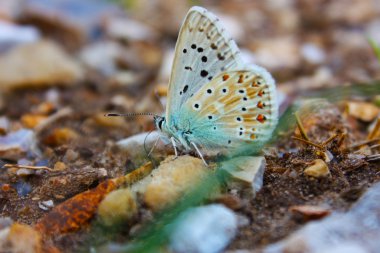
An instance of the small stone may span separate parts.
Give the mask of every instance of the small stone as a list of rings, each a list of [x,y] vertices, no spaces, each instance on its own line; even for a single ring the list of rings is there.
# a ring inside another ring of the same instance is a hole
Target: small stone
[[[53,200],[49,200],[47,201],[43,201],[38,203],[39,208],[41,208],[41,209],[46,211],[49,210],[54,207],[54,204]]]
[[[101,178],[107,177],[108,175],[108,173],[106,169],[104,168],[99,168],[98,171],[98,176]]]
[[[230,242],[236,236],[238,225],[238,220],[234,212],[220,204],[214,204],[205,206],[189,209],[178,218],[175,224],[175,228],[170,237],[170,243],[169,247],[175,252],[180,253],[190,252],[197,253],[214,253],[221,252]]]
[[[262,186],[263,182],[263,176],[266,164],[265,157],[241,156],[226,161],[221,163],[219,168],[226,171],[230,175],[232,180],[231,179],[229,183],[231,188],[244,189],[249,188],[253,194],[260,190]]]
[[[40,152],[37,147],[37,142],[33,131],[25,129],[21,129],[17,131],[8,133],[6,136],[0,136],[0,158],[12,160],[18,160],[24,157],[26,153],[36,156],[40,156]]]
[[[137,204],[135,199],[130,189],[126,188],[127,189],[122,189],[116,190],[108,194],[103,200],[100,204],[98,208],[98,214],[103,223],[109,226],[113,225],[130,220],[132,218],[137,214]]]
[[[9,122],[8,118],[4,117],[6,116],[1,116],[0,119],[0,136],[3,135],[5,135],[8,131],[10,126],[10,122]]]
[[[370,122],[374,120],[379,114],[380,112],[380,108],[371,103],[365,102],[349,102],[347,103],[349,115],[366,122]]]
[[[157,131],[152,131],[151,133],[147,133],[147,132],[131,136],[117,142],[116,145],[122,150],[130,157],[136,157],[146,155],[146,150],[144,146],[148,148],[148,150],[152,148],[155,144],[158,138],[161,138],[155,147],[153,152],[159,152],[164,153],[161,151],[168,151],[168,147],[165,145],[169,143],[168,139],[162,138],[161,139],[162,135]]]
[[[68,149],[65,154],[63,158],[64,161],[67,162],[72,162],[77,160],[79,156],[78,152],[77,152],[72,149]]]
[[[295,206],[291,206],[289,209],[292,213],[302,215],[304,220],[317,220],[322,218],[330,214],[330,210],[326,208],[320,206],[304,205],[297,205]]]
[[[1,230],[10,226],[13,224],[13,220],[9,217],[0,217],[0,230]]]
[[[54,166],[54,170],[59,171],[65,170],[66,168],[66,164],[62,162],[59,161],[55,163]]]
[[[39,125],[39,124],[45,120],[46,120],[47,116],[45,115],[27,114],[26,114],[22,116],[20,120],[24,127],[33,129],[34,128]]]
[[[41,115],[48,115],[52,113],[56,108],[53,102],[46,101],[38,105],[35,111],[35,113],[37,113]],[[55,103],[58,101],[54,101]]]
[[[4,192],[7,192],[11,190],[12,188],[10,184],[4,183],[6,184],[2,184],[1,186],[1,190]]]
[[[310,43],[305,43],[307,44],[302,45],[301,50],[302,55],[306,61],[312,64],[319,64],[323,63],[326,59],[326,57],[325,53],[321,48],[314,44]]]
[[[6,227],[0,231],[0,252],[12,252],[19,253],[23,252],[34,253],[39,253],[43,252],[42,238],[40,234],[30,226],[17,223],[13,223],[10,227]]]
[[[16,173],[17,176],[24,177],[28,176],[36,174],[35,173],[35,171],[30,169],[22,168],[20,169],[18,169]]]
[[[121,39],[127,41],[150,41],[154,40],[156,36],[155,31],[150,28],[150,27],[145,25],[145,24],[135,20],[129,19],[125,17],[113,17],[105,21],[106,25],[105,29],[107,34],[112,38],[119,40]],[[129,29],[125,29],[125,27],[129,27]]]
[[[257,45],[254,46],[253,50],[255,54],[256,63],[263,66],[273,70],[278,70],[282,68],[296,68],[299,64],[301,59],[301,55],[299,51],[299,47],[295,37],[281,37],[274,39],[272,38],[267,40],[257,41]]]
[[[177,200],[193,186],[202,180],[208,171],[201,159],[195,158],[187,155],[185,156],[181,156],[175,159],[171,156],[164,160],[157,169],[153,170],[150,177],[145,178],[132,186],[132,191],[134,192],[143,194],[143,198],[148,207],[154,210],[159,210],[173,203]]]
[[[60,84],[70,85],[82,78],[83,74],[82,68],[72,59],[57,45],[48,41],[41,41],[36,43],[32,43],[14,48],[1,57],[0,62],[0,87],[3,89],[13,89],[19,87],[33,87],[50,86]],[[30,59],[34,59],[32,65]]]
[[[322,160],[321,159],[317,159],[313,161],[311,165],[306,168],[303,173],[308,176],[316,178],[325,177],[329,176],[330,175],[330,171],[327,164]]]
[[[62,128],[58,128],[53,130],[53,132],[44,139],[44,143],[47,145],[53,146],[57,146],[70,143],[72,141],[76,140],[79,136],[79,134],[74,130],[70,128],[64,127]]]

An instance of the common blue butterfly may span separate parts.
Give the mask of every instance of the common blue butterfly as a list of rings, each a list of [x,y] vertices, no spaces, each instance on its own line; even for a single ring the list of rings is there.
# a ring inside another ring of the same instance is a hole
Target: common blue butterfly
[[[230,155],[244,154],[257,152],[270,137],[277,123],[278,117],[278,105],[276,99],[275,83],[269,72],[263,68],[255,65],[250,66],[244,63],[240,56],[240,52],[234,41],[227,34],[216,16],[205,9],[200,7],[191,7],[181,27],[175,50],[175,55],[169,85],[167,106],[165,116],[154,116],[155,126],[171,139],[177,156],[176,146],[180,144],[187,150],[195,150],[203,158],[202,153],[210,151]]]

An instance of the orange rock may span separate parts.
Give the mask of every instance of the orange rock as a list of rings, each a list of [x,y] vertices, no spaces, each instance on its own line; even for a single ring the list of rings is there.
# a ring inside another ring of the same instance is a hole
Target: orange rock
[[[27,128],[34,128],[47,118],[48,117],[44,115],[34,114],[26,114],[22,116],[21,119],[22,124]]]
[[[30,226],[17,223],[14,223],[10,228],[9,233],[7,237],[7,240],[9,244],[11,249],[9,252],[19,252],[42,253],[42,239],[40,234]]]
[[[66,144],[78,138],[78,133],[75,131],[73,129],[64,127],[65,128],[58,128],[56,129],[49,135],[44,139],[44,143],[47,145],[53,146],[57,146],[61,145]]]
[[[82,228],[87,226],[96,213],[99,204],[107,193],[108,193],[115,189],[117,185],[111,180],[107,180],[107,181],[100,183],[96,188],[86,191],[75,196],[56,206],[47,214],[35,224],[35,228],[44,235],[49,236],[58,236],[61,234],[77,231]]]

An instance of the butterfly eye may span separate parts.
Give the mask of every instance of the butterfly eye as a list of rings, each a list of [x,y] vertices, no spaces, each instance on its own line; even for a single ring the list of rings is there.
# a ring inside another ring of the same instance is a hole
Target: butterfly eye
[[[158,121],[158,126],[160,130],[162,130],[162,126],[164,121],[163,117],[162,119],[160,119],[159,123]]]

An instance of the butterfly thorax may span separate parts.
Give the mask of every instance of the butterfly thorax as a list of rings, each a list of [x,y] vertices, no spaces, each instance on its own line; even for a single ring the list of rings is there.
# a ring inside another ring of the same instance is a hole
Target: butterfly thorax
[[[172,126],[168,126],[166,119],[164,116],[155,116],[154,119],[155,124],[156,128],[162,132],[169,137],[169,138],[174,137],[175,140],[183,145],[187,150],[190,149],[190,143],[191,145],[189,138],[192,134],[192,132],[190,128],[183,128],[182,126],[178,126],[175,124],[170,125]]]

